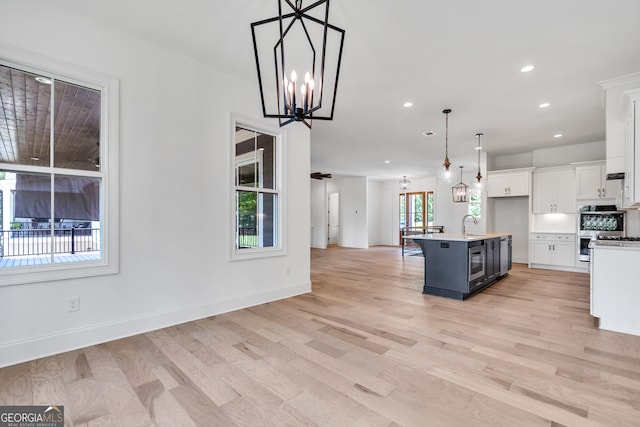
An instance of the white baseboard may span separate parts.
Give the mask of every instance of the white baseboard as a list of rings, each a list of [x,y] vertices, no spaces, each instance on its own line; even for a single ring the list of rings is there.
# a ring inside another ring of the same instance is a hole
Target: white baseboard
[[[279,289],[263,292],[217,299],[187,306],[173,308],[135,316],[63,331],[48,335],[11,342],[0,345],[0,368],[28,361],[90,346],[151,331],[211,316],[216,315],[307,293],[311,291],[311,282],[306,282],[301,284]]]

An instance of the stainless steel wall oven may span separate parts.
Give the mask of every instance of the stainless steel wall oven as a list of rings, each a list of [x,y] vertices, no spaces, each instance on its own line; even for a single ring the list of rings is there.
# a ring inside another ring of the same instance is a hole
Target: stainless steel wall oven
[[[578,260],[584,262],[589,262],[590,258],[589,249],[589,242],[596,239],[600,236],[625,237],[626,212],[617,210],[616,205],[585,205],[578,208],[577,220],[578,236],[579,240],[578,245]]]
[[[477,280],[483,280],[485,276],[485,255],[486,257],[485,246],[480,242],[471,242],[469,245],[469,252],[468,259],[469,265],[468,269],[469,281],[471,283]]]

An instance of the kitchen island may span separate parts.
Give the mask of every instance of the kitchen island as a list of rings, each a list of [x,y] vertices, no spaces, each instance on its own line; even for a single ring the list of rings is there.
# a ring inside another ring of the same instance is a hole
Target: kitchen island
[[[463,300],[489,286],[502,277],[506,275],[511,268],[511,245],[512,237],[510,233],[459,234],[450,233],[420,235],[412,236],[413,240],[421,247],[425,261],[425,269],[423,293],[456,299]]]

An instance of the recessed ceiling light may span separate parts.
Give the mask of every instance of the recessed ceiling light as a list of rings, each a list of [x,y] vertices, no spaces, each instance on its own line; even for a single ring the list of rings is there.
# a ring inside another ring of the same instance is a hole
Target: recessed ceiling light
[[[411,102],[406,102],[402,105],[406,108],[412,107],[413,105],[413,103]]]
[[[46,77],[40,76],[38,76],[34,79],[40,83],[50,85],[52,84],[52,80]]]
[[[524,73],[530,72],[531,71],[535,69],[535,66],[533,65],[527,65],[523,67],[522,67],[520,71]]]
[[[385,160],[385,164],[389,164],[390,162],[390,160]]]
[[[476,150],[480,150],[483,148],[480,146],[475,147]]]
[[[563,136],[563,135],[558,133],[558,134],[553,135],[554,138],[562,138]]]
[[[428,130],[430,131],[426,131],[422,132],[422,135],[428,137],[435,135],[435,133],[436,132]]]
[[[542,102],[539,106],[539,108],[548,108],[551,104],[547,102],[543,103]]]

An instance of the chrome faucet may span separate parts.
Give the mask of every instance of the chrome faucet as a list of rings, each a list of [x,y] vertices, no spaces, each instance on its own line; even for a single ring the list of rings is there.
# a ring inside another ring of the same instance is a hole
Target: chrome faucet
[[[466,234],[465,220],[469,217],[473,219],[474,224],[478,225],[478,219],[472,215],[468,214],[462,218],[462,236],[464,237]]]

